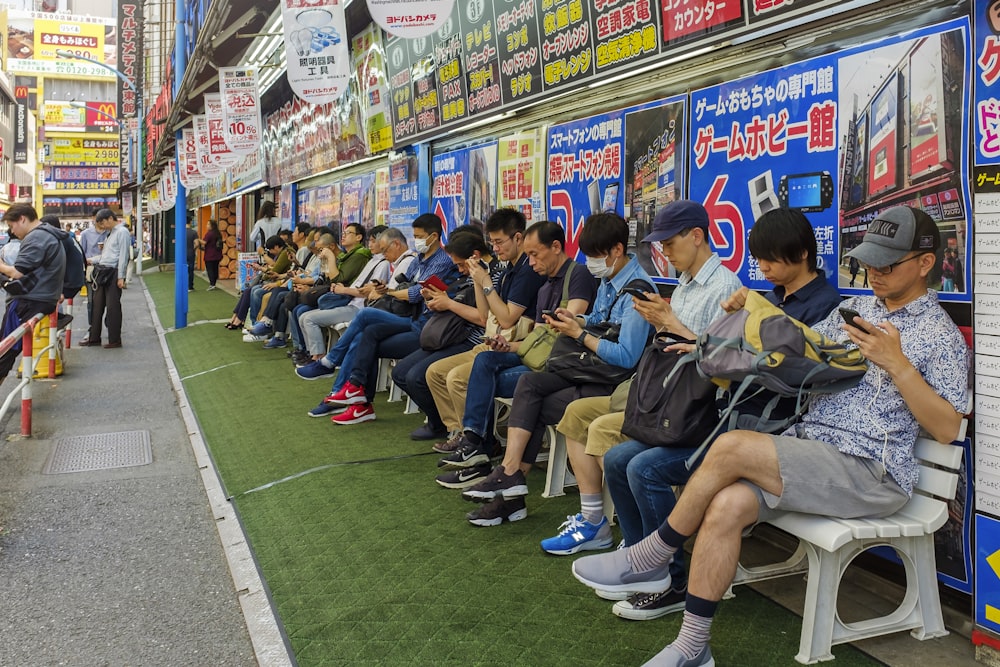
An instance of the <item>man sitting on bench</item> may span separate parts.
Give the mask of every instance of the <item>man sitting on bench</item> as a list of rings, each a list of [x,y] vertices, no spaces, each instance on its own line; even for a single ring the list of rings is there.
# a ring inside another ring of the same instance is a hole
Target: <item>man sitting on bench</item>
[[[708,643],[713,614],[736,572],[743,529],[778,513],[793,511],[840,518],[881,517],[896,513],[909,499],[919,471],[912,452],[920,426],[939,442],[951,442],[957,437],[965,409],[970,355],[962,336],[926,283],[934,267],[941,240],[935,223],[926,213],[909,207],[894,207],[882,212],[870,225],[861,245],[849,252],[868,272],[873,295],[845,300],[844,309],[856,310],[860,316],[833,313],[813,328],[831,338],[856,344],[871,366],[858,386],[837,394],[815,396],[803,421],[777,436],[737,430],[719,436],[684,490],[676,506],[659,529],[629,548],[579,559],[572,565],[575,577],[592,588],[613,591],[652,592],[664,590],[670,585],[668,565],[689,536],[697,532],[682,626],[676,639],[647,664],[681,667],[715,665]]]

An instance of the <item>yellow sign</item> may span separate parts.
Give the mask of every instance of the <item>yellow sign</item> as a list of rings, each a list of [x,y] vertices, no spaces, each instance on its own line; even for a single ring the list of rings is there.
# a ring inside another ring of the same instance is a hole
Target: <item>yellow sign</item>
[[[101,24],[36,19],[34,23],[35,35],[35,59],[51,60],[63,59],[56,54],[56,50],[63,50],[101,62],[104,62],[105,26]]]
[[[84,164],[93,166],[102,165],[116,165],[120,164],[119,141],[110,139],[56,138],[45,141],[43,145],[43,163],[48,164],[69,164],[78,166]]]

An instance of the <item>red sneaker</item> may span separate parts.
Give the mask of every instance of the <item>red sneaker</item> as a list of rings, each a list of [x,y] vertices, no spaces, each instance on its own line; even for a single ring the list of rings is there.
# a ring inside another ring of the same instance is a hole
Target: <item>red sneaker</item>
[[[335,424],[344,425],[355,424],[376,419],[373,407],[370,403],[351,405],[346,411],[338,415],[332,416],[331,421]]]
[[[365,388],[354,385],[352,382],[348,381],[339,391],[330,394],[322,400],[324,403],[329,404],[345,406],[367,403],[367,399],[365,395]]]

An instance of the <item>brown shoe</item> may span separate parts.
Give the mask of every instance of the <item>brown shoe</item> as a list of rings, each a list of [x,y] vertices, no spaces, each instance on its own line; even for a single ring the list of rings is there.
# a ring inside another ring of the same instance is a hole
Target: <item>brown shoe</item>
[[[433,451],[445,454],[449,454],[455,451],[462,443],[463,430],[457,433],[444,442],[437,442],[432,447]]]
[[[101,341],[99,340],[92,341],[88,339],[84,339],[78,343],[78,346],[83,347],[97,346],[101,346]]]
[[[115,349],[123,347],[121,342],[110,342],[108,343],[103,345],[104,350],[105,349]]]

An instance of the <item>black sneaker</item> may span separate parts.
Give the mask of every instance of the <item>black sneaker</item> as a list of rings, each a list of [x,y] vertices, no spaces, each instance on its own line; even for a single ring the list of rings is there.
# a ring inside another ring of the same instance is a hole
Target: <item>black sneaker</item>
[[[489,456],[485,450],[479,445],[475,445],[467,441],[450,455],[439,460],[437,465],[441,468],[448,469],[466,468],[489,463]]]
[[[506,500],[501,496],[466,515],[467,520],[474,525],[485,527],[498,526],[505,521],[512,522],[524,519],[527,515],[526,505],[523,497],[514,498],[510,500]]]
[[[450,454],[457,450],[464,442],[464,433],[460,431],[450,437],[447,441],[441,442],[436,442],[432,447],[433,451],[443,454]]]
[[[436,477],[436,481],[441,487],[452,489],[463,489],[473,485],[487,476],[490,472],[490,466],[489,464],[460,469],[445,473]]]
[[[506,500],[527,495],[528,491],[523,471],[517,470],[513,475],[507,475],[504,471],[503,466],[499,465],[482,481],[463,492],[462,497],[467,500],[475,502],[488,502],[501,495]]]
[[[613,606],[612,610],[615,615],[629,620],[652,620],[684,609],[686,596],[686,584],[682,584],[682,586],[658,593],[636,593],[630,596],[627,600],[616,602]]]

